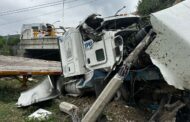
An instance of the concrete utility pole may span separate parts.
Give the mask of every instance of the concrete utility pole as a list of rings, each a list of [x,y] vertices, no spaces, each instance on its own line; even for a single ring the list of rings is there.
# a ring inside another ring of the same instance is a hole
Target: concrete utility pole
[[[63,4],[62,17],[62,22],[64,28],[64,4],[65,0],[63,0]]]
[[[6,46],[7,46],[9,38],[9,33],[7,36],[6,42]]]

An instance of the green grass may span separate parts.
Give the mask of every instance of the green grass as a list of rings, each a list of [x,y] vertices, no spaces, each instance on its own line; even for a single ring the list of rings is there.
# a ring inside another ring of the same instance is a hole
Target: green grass
[[[96,97],[91,94],[85,96],[81,97],[74,98],[66,96],[62,96],[62,98],[47,101],[33,105],[23,108],[17,108],[16,105],[15,105],[19,97],[21,92],[25,90],[21,88],[21,84],[18,80],[6,79],[0,79],[0,122],[39,122],[35,120],[28,120],[28,116],[40,108],[47,110],[53,113],[53,114],[49,119],[44,121],[45,122],[71,122],[71,120],[70,116],[63,113],[59,110],[59,103],[63,101],[68,102],[75,105],[79,107],[79,110],[83,111],[85,108],[90,107],[94,101]],[[146,120],[147,113],[131,107],[127,108],[126,109],[122,103],[112,101],[109,105],[108,105],[104,111],[104,112],[112,122],[123,122],[132,120],[137,121],[141,120],[142,121]],[[32,82],[28,82],[28,84],[29,88],[35,85],[37,83]],[[42,81],[39,79],[38,77],[39,81]]]
[[[49,119],[44,122],[65,122],[69,121],[68,118],[68,116],[62,115],[64,114],[59,111],[59,104],[58,100],[53,100],[36,104],[35,105],[23,108],[17,108],[16,105],[15,105],[20,95],[20,94],[24,89],[21,88],[21,84],[18,80],[10,79],[0,79],[0,122],[36,122],[36,120],[28,120],[28,116],[40,108],[42,108],[52,112],[53,114]],[[35,84],[33,83],[28,83],[29,87],[33,86]]]

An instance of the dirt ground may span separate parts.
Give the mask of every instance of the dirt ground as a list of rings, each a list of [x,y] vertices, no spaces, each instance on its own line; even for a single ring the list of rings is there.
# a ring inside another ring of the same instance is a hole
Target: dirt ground
[[[27,117],[34,112],[40,108],[42,108],[52,112],[53,114],[48,121],[49,122],[70,122],[71,120],[69,116],[59,111],[59,104],[63,101],[65,101],[74,104],[80,108],[80,110],[84,110],[86,108],[91,106],[95,100],[95,96],[86,95],[82,97],[75,98],[67,96],[62,96],[59,98],[52,100],[33,105],[28,107],[22,108],[17,108],[15,105],[20,94],[20,93],[24,90],[19,87],[21,87],[21,83],[17,80],[13,79],[6,79],[2,78],[4,79],[0,79],[0,122],[6,121],[11,122],[24,122],[28,121],[30,122]],[[109,122],[140,122],[147,121],[147,120],[150,116],[150,112],[131,107],[127,106],[123,102],[119,101],[113,101],[105,108],[104,113],[106,116]],[[30,87],[37,83],[30,82],[28,83],[29,87]]]
[[[106,108],[104,111],[104,113],[106,116],[109,122],[143,122],[147,121],[149,116],[150,116],[150,113],[148,112],[143,111],[135,108],[124,105],[124,103],[120,101],[112,101]],[[74,98],[66,96],[65,96],[60,99],[56,99],[56,102],[57,100],[59,104],[61,101],[65,101],[73,104],[76,105],[82,110],[91,106],[95,100],[95,96],[90,97],[88,96],[83,97],[79,98]]]

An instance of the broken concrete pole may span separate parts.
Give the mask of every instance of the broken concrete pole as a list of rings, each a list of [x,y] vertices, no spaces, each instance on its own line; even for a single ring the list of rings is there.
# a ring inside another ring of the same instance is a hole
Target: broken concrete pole
[[[66,113],[69,114],[72,118],[73,122],[80,122],[79,113],[79,108],[76,106],[72,104],[66,102],[62,102],[59,106],[59,107],[61,111]]]
[[[153,40],[152,35],[152,29],[145,38],[139,44],[125,60],[123,66],[118,73],[114,76],[101,93],[90,109],[87,113],[82,120],[82,122],[95,122],[102,112],[105,107],[112,98],[117,91],[119,89],[123,82],[123,79],[130,67],[134,63],[135,63],[138,58],[138,55],[147,48],[152,41]]]
[[[92,106],[85,116],[82,120],[82,122],[95,122],[96,120],[102,112],[107,103],[108,103],[118,89],[121,85],[123,83],[123,79],[122,78],[121,79],[119,75],[115,75],[113,79],[112,77],[112,79],[108,84],[106,87],[99,96],[98,98]]]

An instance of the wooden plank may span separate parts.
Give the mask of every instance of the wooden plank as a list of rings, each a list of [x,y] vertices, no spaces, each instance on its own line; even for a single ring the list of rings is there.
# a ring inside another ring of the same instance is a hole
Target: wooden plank
[[[4,56],[0,55],[0,74],[1,76],[8,75],[53,75],[62,74],[61,63],[56,61],[49,61],[36,59],[20,57],[12,56]]]

